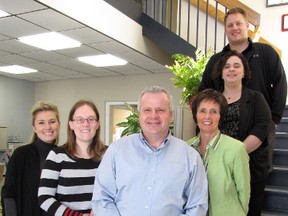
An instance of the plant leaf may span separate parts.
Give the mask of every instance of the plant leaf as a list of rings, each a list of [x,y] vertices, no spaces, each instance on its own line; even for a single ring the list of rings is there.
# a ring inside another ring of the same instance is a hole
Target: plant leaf
[[[214,53],[213,49],[211,47],[205,55],[204,51],[198,48],[195,52],[196,58],[195,61],[192,57],[180,54],[176,54],[172,55],[174,62],[173,66],[165,66],[172,71],[175,76],[171,78],[171,80],[176,88],[182,88],[181,97],[180,105],[185,103],[189,106],[192,96],[196,94],[204,72],[207,63],[210,58]]]

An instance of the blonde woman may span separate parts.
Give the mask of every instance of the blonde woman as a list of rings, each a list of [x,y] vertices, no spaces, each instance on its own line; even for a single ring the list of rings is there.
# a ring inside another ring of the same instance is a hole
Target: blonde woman
[[[42,215],[38,202],[38,197],[37,195],[41,170],[48,154],[57,144],[60,126],[59,115],[57,107],[50,103],[40,101],[33,106],[32,111],[32,123],[33,133],[30,143],[20,147],[15,150],[10,159],[8,165],[4,184],[1,197],[2,197],[3,215],[10,216],[14,216],[18,215],[25,216],[38,216]]]

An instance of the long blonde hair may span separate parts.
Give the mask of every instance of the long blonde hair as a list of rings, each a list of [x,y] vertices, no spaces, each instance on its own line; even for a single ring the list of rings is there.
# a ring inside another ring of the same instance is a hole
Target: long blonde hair
[[[58,108],[53,104],[49,102],[41,101],[39,101],[35,104],[34,104],[31,110],[32,120],[32,126],[35,126],[35,122],[36,116],[39,112],[46,111],[51,111],[55,113],[56,118],[58,122],[60,122]],[[34,143],[37,137],[37,135],[34,131],[30,139],[29,143]],[[56,144],[58,144],[59,138],[59,132],[58,134],[55,143]]]

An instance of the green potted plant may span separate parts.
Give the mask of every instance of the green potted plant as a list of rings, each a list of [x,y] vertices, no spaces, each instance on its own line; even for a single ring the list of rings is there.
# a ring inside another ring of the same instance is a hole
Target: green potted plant
[[[125,102],[125,106],[131,111],[131,113],[127,118],[126,116],[126,121],[118,123],[116,126],[120,127],[124,127],[125,129],[122,131],[121,136],[121,137],[127,135],[133,134],[135,133],[139,133],[141,130],[139,120],[139,115],[138,111],[129,104]]]
[[[200,83],[207,63],[210,58],[214,53],[213,49],[209,49],[206,54],[203,50],[198,48],[195,53],[196,57],[195,61],[192,57],[186,55],[180,54],[175,54],[171,56],[174,60],[174,64],[171,66],[165,66],[172,71],[175,76],[171,80],[174,84],[175,87],[183,89],[181,93],[181,98],[180,105],[186,104],[191,106],[191,101],[194,95],[197,93],[198,87]]]

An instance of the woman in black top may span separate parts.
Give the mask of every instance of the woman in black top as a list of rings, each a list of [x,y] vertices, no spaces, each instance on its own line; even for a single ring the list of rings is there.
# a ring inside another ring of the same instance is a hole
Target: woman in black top
[[[260,216],[261,212],[265,186],[268,173],[268,157],[267,138],[271,122],[271,113],[269,107],[262,94],[259,92],[245,87],[245,82],[250,76],[250,72],[248,64],[242,54],[235,51],[229,51],[220,59],[214,70],[214,77],[222,80],[222,92],[228,102],[228,111],[220,128],[223,133],[239,140],[245,144],[247,153],[248,153],[250,158],[249,162],[250,166],[251,184],[251,189],[248,216]]]
[[[1,199],[3,210],[3,215],[10,216],[38,216],[42,215],[38,202],[38,188],[40,179],[41,169],[50,150],[56,146],[58,140],[60,125],[58,110],[56,106],[47,102],[37,102],[32,109],[32,127],[34,132],[30,141],[29,144],[17,148],[12,155],[9,161],[6,173],[5,182],[2,189]]]

